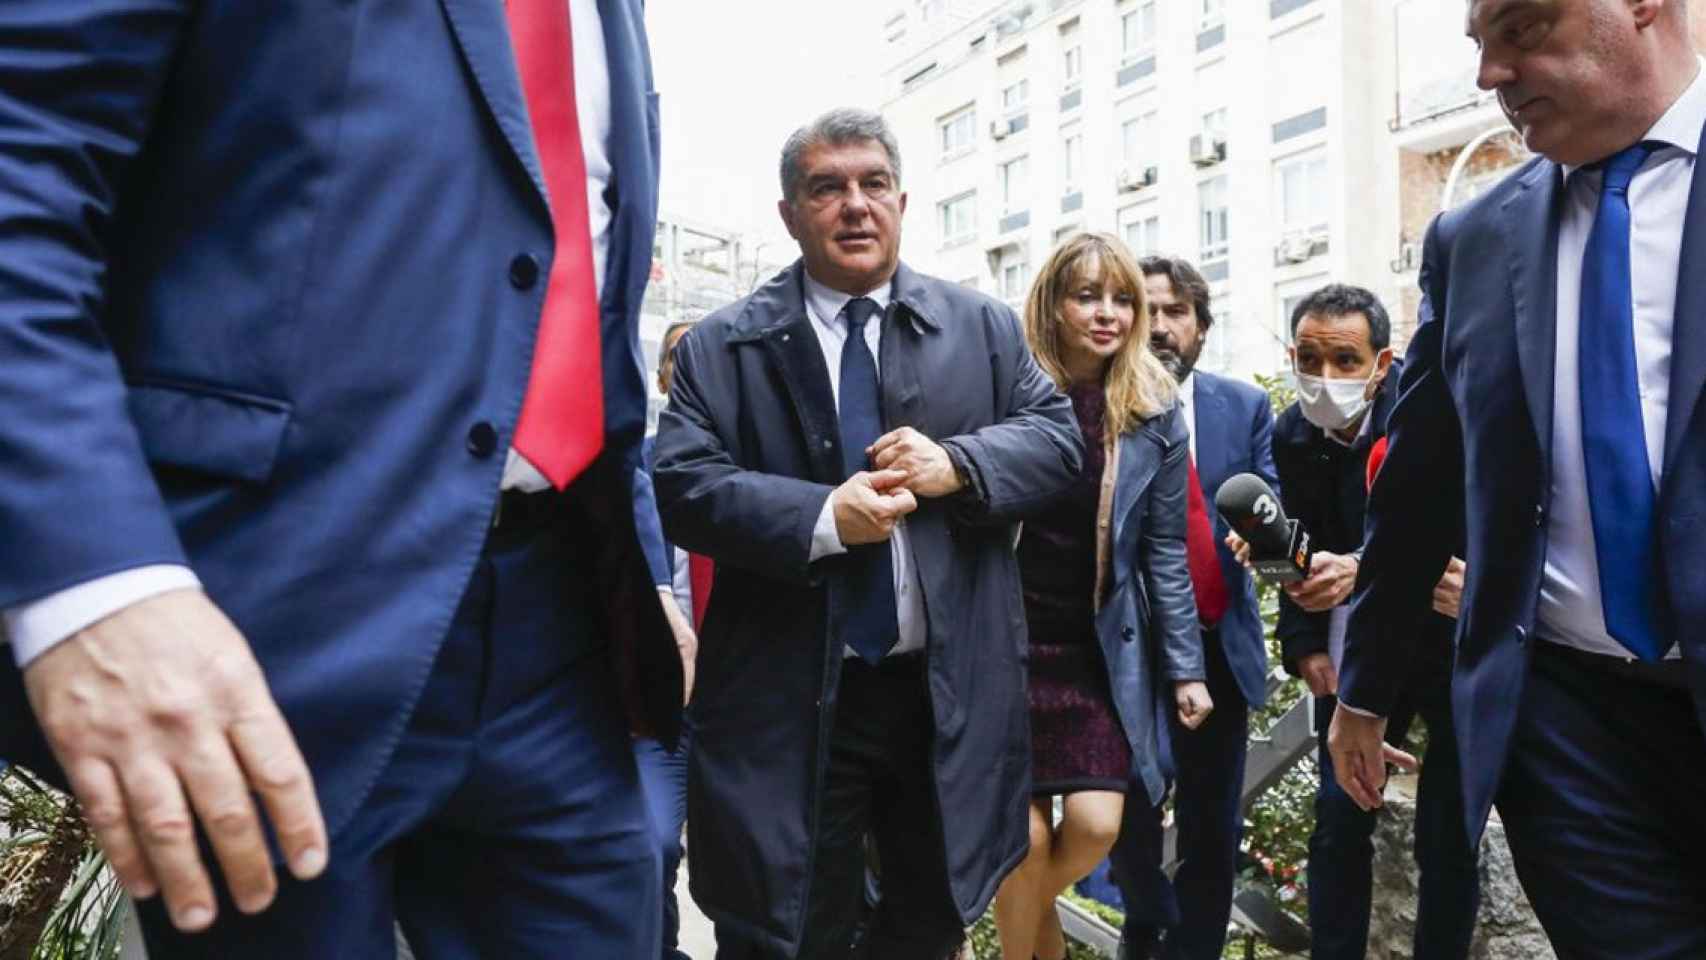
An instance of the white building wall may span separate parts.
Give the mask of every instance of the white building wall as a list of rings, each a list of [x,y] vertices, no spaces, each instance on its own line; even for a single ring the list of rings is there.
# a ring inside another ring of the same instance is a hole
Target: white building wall
[[[998,4],[959,4],[938,12],[930,32],[899,29],[883,109],[900,140],[909,205],[901,254],[914,267],[1001,294],[999,268],[1011,257],[1028,264],[1025,289],[1063,231],[1083,229],[1122,233],[1131,222],[1158,217],[1159,234],[1150,252],[1182,256],[1201,266],[1199,185],[1225,176],[1229,200],[1230,250],[1213,291],[1221,316],[1202,366],[1237,376],[1278,372],[1284,365],[1283,301],[1332,279],[1360,283],[1388,298],[1396,288],[1388,263],[1396,230],[1396,162],[1390,143],[1392,48],[1388,4],[1379,0],[1223,0],[1219,43],[1203,21],[1204,0],[1155,0],[1154,72],[1122,50],[1121,18],[1145,0],[1024,0]],[[1315,152],[1326,158],[1321,198],[1326,229],[1303,262],[1276,265],[1275,249],[1282,241],[1274,162]],[[1154,165],[1159,176],[1154,186],[1121,190],[1123,121],[1152,113],[1156,121],[1130,174]],[[1028,156],[1027,225],[1002,231],[1001,164]],[[944,239],[938,203],[968,191],[978,196],[975,238]],[[1030,83],[1025,130],[996,140],[990,122],[1002,118],[1001,89],[1021,77]],[[1226,161],[1198,166],[1188,152],[1208,113],[1224,108]],[[965,151],[942,155],[938,122],[966,104],[977,110],[976,138]],[[1082,137],[1081,207],[1063,210],[1062,141],[1073,133]],[[1083,50],[1077,105],[1065,101],[1064,50],[1076,44]],[[1275,125],[1287,121],[1295,133],[1276,142]]]

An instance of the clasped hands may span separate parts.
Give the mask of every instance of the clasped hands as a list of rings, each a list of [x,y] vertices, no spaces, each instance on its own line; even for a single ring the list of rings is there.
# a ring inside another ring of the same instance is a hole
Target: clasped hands
[[[856,473],[835,490],[831,496],[837,531],[842,542],[850,546],[888,541],[898,521],[917,509],[919,499],[949,496],[963,487],[946,449],[911,427],[903,427],[883,435],[864,451],[874,469]]]

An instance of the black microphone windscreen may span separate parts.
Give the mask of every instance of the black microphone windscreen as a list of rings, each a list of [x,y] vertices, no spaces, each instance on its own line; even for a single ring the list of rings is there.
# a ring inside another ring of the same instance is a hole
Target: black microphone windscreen
[[[1277,496],[1261,478],[1250,472],[1233,476],[1223,483],[1215,494],[1215,508],[1240,536],[1251,544],[1252,549],[1263,555],[1283,555],[1289,551],[1290,528]]]

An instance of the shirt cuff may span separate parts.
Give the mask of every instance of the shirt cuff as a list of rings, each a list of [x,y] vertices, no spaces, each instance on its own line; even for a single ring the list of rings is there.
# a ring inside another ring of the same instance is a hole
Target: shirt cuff
[[[159,564],[139,567],[98,578],[23,604],[0,611],[0,620],[10,641],[15,661],[20,671],[42,654],[70,636],[128,606],[156,595],[177,589],[202,587],[200,581],[188,567],[172,564]]]
[[[1379,720],[1387,719],[1376,713],[1354,706],[1341,699],[1337,700],[1337,706],[1348,711],[1353,714],[1367,718]]]
[[[832,494],[826,499],[814,529],[808,562],[814,562],[825,557],[847,553],[847,548],[840,538],[835,519]]]

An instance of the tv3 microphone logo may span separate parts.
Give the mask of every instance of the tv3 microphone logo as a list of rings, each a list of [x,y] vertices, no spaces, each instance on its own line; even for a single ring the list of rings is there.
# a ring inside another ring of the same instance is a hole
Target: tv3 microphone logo
[[[1263,526],[1271,525],[1279,520],[1282,514],[1279,506],[1269,494],[1262,494],[1257,498],[1252,506],[1252,512]]]

